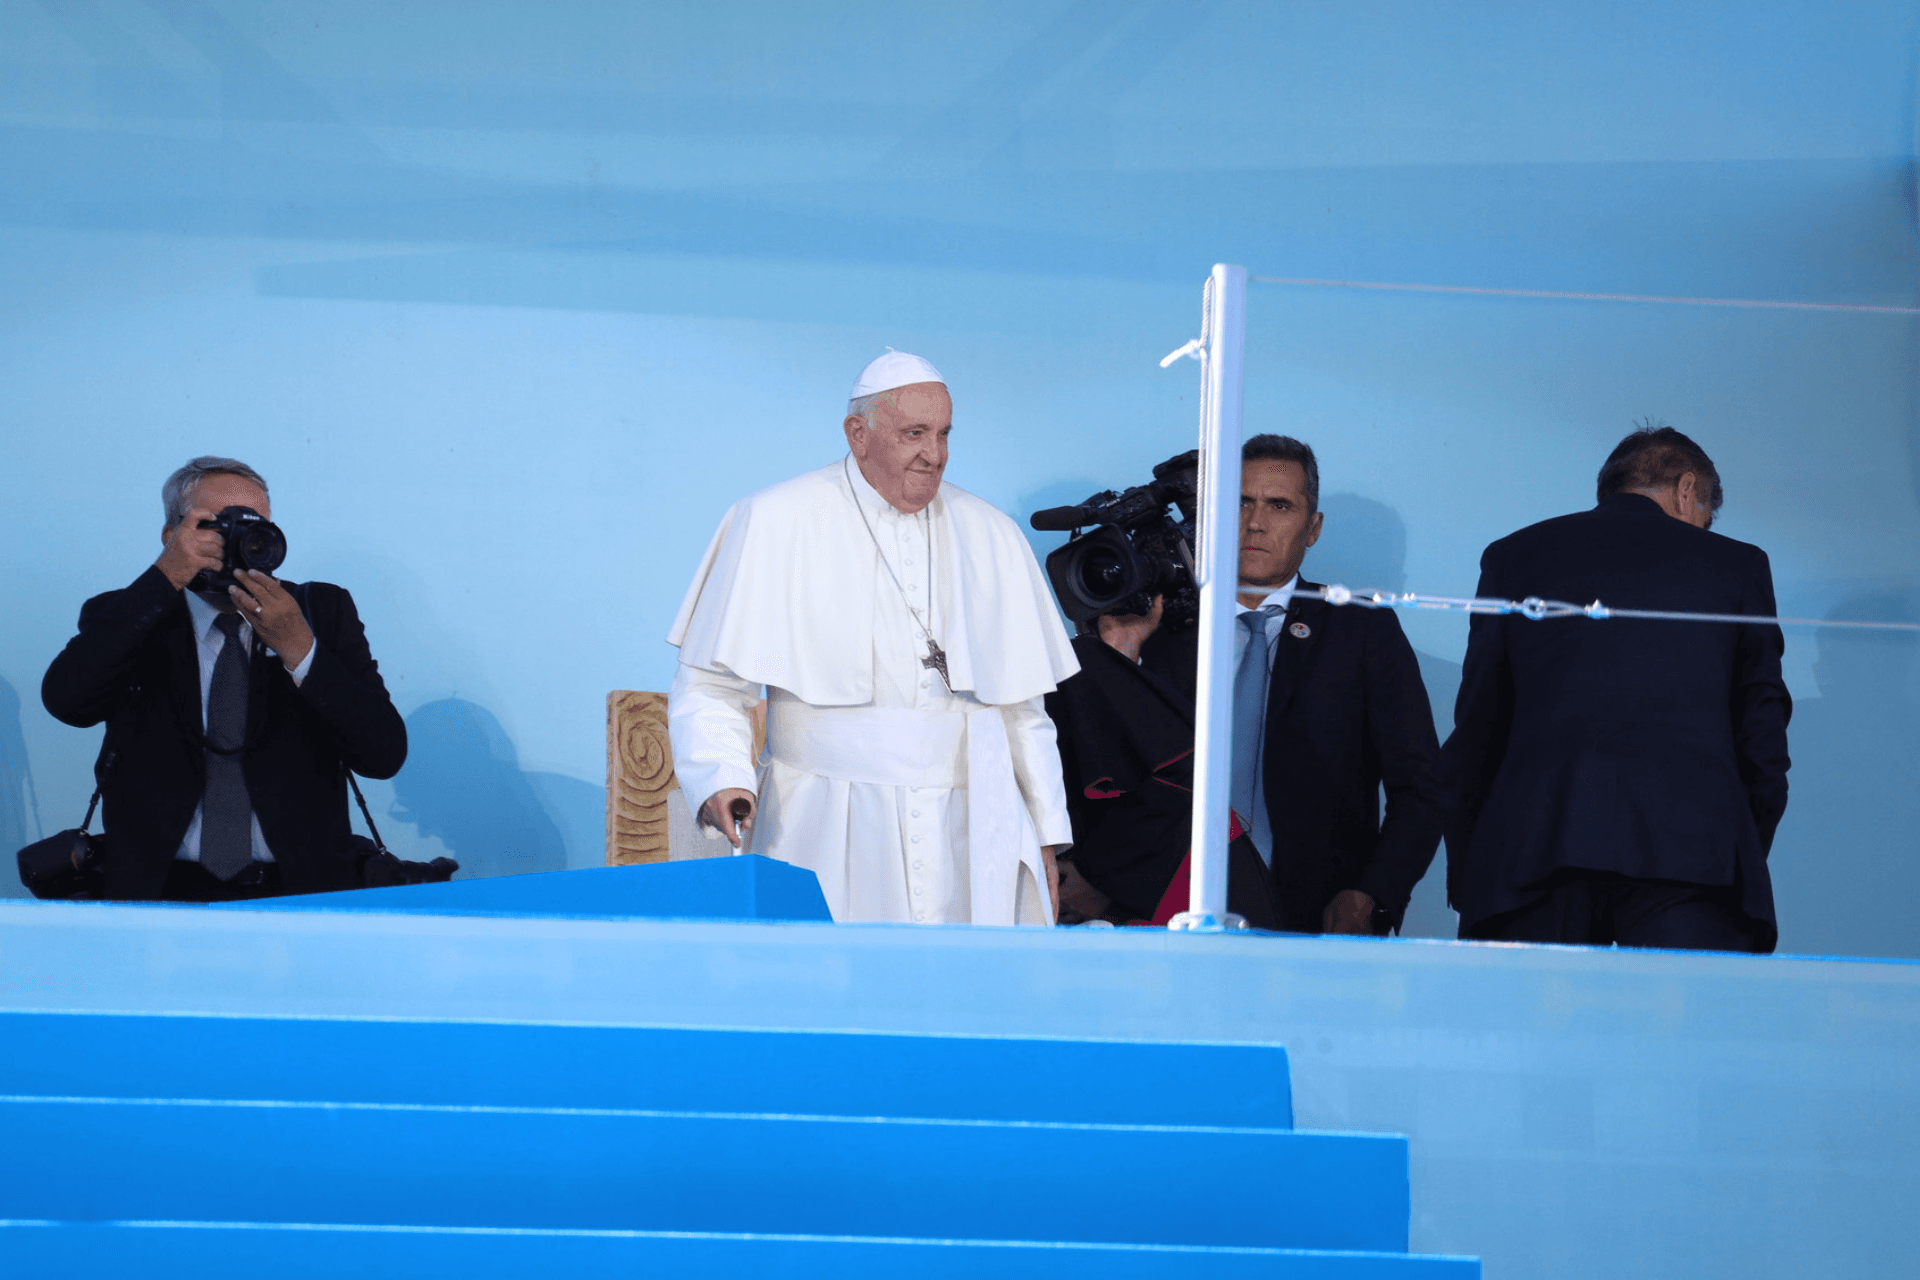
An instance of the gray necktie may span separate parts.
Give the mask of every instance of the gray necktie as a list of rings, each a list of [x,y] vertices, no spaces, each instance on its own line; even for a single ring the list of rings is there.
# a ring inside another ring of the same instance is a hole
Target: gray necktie
[[[203,798],[200,856],[201,865],[219,880],[228,881],[252,863],[251,806],[239,749],[244,744],[247,718],[249,657],[237,634],[242,621],[236,613],[222,613],[214,621],[226,640],[216,660],[208,690],[206,737],[210,745],[220,750],[206,752],[206,785]]]
[[[1233,742],[1231,792],[1233,808],[1248,819],[1254,839],[1262,858],[1271,861],[1271,838],[1268,826],[1261,763],[1262,763],[1272,642],[1267,625],[1279,610],[1279,606],[1268,606],[1239,615],[1238,621],[1248,634],[1236,669],[1233,690]]]

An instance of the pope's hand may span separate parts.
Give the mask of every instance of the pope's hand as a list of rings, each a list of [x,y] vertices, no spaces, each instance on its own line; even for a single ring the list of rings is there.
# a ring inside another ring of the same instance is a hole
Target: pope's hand
[[[1058,921],[1060,901],[1060,874],[1056,858],[1057,851],[1064,846],[1058,845],[1043,846],[1042,851],[1047,877],[1052,919]]]
[[[701,807],[699,814],[700,825],[719,831],[737,849],[742,847],[743,841],[757,814],[756,798],[752,792],[743,788],[727,788],[712,794]],[[732,813],[734,801],[744,801],[748,807],[744,819],[737,822]]]
[[[1112,900],[1080,875],[1074,861],[1060,862],[1055,858],[1054,863],[1058,888],[1057,923],[1065,925],[1082,924],[1092,920],[1103,918],[1112,905]]]

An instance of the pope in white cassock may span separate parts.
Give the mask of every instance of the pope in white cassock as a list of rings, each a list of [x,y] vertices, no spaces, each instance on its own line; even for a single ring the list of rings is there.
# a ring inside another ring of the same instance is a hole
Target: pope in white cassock
[[[817,874],[835,920],[1047,925],[1054,919],[1054,852],[1072,841],[1053,727],[1042,698],[1078,666],[1028,542],[1010,518],[981,499],[941,480],[947,462],[952,404],[942,375],[920,357],[890,351],[869,365],[855,385],[843,425],[850,453],[840,461],[744,498],[729,510],[711,542],[668,637],[681,654],[668,709],[677,780],[705,823],[739,847],[808,868]],[[755,770],[751,715],[764,687],[768,704],[767,749]],[[744,823],[732,817],[737,801],[747,801]]]

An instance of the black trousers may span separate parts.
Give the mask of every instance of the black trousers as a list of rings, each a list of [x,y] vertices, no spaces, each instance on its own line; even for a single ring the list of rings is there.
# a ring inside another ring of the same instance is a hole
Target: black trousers
[[[160,894],[161,901],[200,903],[242,901],[277,896],[283,893],[281,873],[277,864],[256,862],[236,875],[232,880],[223,882],[209,872],[199,862],[176,859],[172,863]]]
[[[1563,871],[1547,882],[1541,897],[1524,907],[1461,928],[1462,939],[1743,952],[1760,950],[1759,926],[1739,910],[1731,888],[1635,878],[1605,872]]]

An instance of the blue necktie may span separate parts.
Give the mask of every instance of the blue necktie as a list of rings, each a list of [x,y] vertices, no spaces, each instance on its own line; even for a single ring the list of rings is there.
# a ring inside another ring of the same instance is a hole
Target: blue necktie
[[[1263,859],[1271,864],[1272,842],[1262,775],[1262,765],[1272,642],[1267,625],[1280,610],[1276,604],[1239,615],[1238,622],[1248,633],[1235,673],[1233,692],[1233,744],[1231,794],[1233,809],[1248,820],[1255,845]]]

